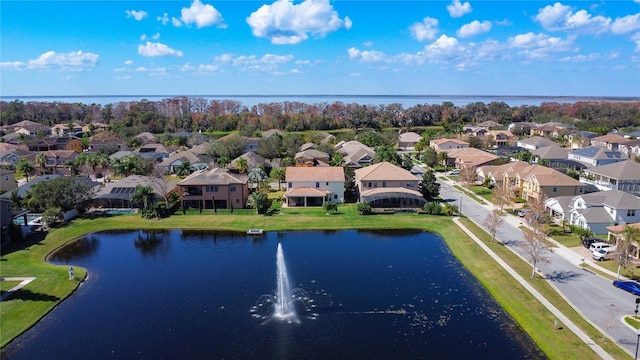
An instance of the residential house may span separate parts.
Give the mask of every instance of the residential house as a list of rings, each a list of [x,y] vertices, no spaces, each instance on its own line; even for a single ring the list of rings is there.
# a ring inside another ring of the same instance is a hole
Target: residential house
[[[300,146],[299,145],[298,151],[300,152],[311,149],[316,149],[317,145],[314,143],[312,142],[308,142],[304,144]]]
[[[453,149],[447,151],[447,164],[452,165],[458,168],[472,167],[476,167],[489,164],[498,159],[498,156],[482,150],[474,148],[464,147],[466,148]]]
[[[18,160],[22,158],[30,162],[33,162],[35,158],[36,152],[20,149],[22,148],[16,148],[18,149],[11,150],[4,152],[0,152],[0,165],[11,165],[15,166],[18,162]]]
[[[0,168],[0,193],[10,192],[12,190],[17,188],[18,184],[15,177],[15,171],[7,169]]]
[[[106,131],[108,127],[107,124],[99,122],[92,122],[92,123],[84,125],[82,128],[82,132],[85,133],[92,134],[97,133],[102,131]]]
[[[538,165],[528,171],[517,174],[516,179],[516,183],[519,187],[521,192],[520,196],[528,201],[532,201],[539,200],[543,201],[552,197],[584,194],[586,191],[586,186],[577,180],[556,170]]]
[[[207,209],[238,208],[242,208],[246,205],[249,194],[248,183],[248,176],[239,174],[230,173],[227,169],[213,168],[211,169],[205,169],[196,171],[178,183],[182,195],[183,203],[186,208]]]
[[[420,135],[414,132],[404,132],[406,133],[401,133],[399,136],[398,147],[400,150],[413,151],[415,146],[422,138]]]
[[[309,149],[304,151],[301,151],[295,154],[294,160],[295,166],[300,167],[328,166],[329,160],[329,155],[326,153],[319,150],[313,149]]]
[[[173,155],[181,149],[179,146],[166,146],[161,144],[153,143],[149,143],[134,151],[137,154],[143,157],[152,159],[157,162],[161,162]]]
[[[600,134],[592,132],[586,131],[577,131],[568,135],[568,140],[570,148],[574,149],[578,149],[590,146],[591,144],[591,139],[598,137]]]
[[[605,228],[608,232],[607,241],[618,246],[620,242],[625,240],[626,233],[626,228],[629,227],[634,228],[640,231],[640,223],[635,223],[631,224],[615,225]],[[632,259],[639,260],[640,258],[640,245],[637,241],[630,244],[631,248],[629,254]]]
[[[634,132],[625,133],[621,133],[619,134],[628,139],[635,139],[640,138],[640,131],[632,131]]]
[[[522,161],[513,161],[508,163],[499,165],[486,165],[477,167],[476,171],[480,182],[484,182],[488,178],[493,186],[496,187],[502,188],[506,186],[514,192],[514,196],[519,196],[519,184],[517,184],[517,175],[520,174],[527,175],[534,167],[534,166]]]
[[[134,137],[143,145],[151,144],[156,142],[157,144],[158,140],[157,136],[149,132],[143,132],[139,134]]]
[[[343,166],[351,168],[359,168],[370,165],[375,159],[376,154],[373,149],[365,146],[349,153],[343,154]]]
[[[282,137],[283,137],[285,133],[278,129],[271,129],[262,133],[262,137],[265,138],[265,139],[275,135]]]
[[[252,137],[248,137],[236,134],[237,133],[233,133],[228,135],[227,135],[220,138],[216,141],[225,141],[233,137],[241,137],[243,141],[243,144],[242,153],[245,153],[250,151],[257,152],[259,143],[263,138]]]
[[[485,137],[490,141],[493,142],[495,147],[502,147],[515,145],[517,141],[517,137],[512,134],[510,130],[490,130],[485,133]]]
[[[35,142],[27,145],[30,151],[39,151],[37,152],[56,150],[71,150],[80,153],[83,151],[80,139],[73,137],[46,137],[48,138],[43,138]]]
[[[554,143],[553,145],[542,147],[531,151],[533,159],[536,163],[540,163],[541,160],[544,160],[548,162],[548,167],[555,168],[566,166],[568,161],[568,156],[569,150],[560,146]]]
[[[285,181],[287,185],[284,196],[285,200],[282,206],[293,207],[322,206],[325,202],[330,201],[336,203],[344,203],[344,185],[345,179],[344,168],[340,166],[338,167],[313,167],[309,168],[299,167],[286,167]]]
[[[79,154],[77,152],[70,150],[54,150],[50,151],[46,151],[40,152],[46,155],[47,160],[45,166],[44,173],[51,174],[58,174],[67,175],[71,174],[71,172],[66,164],[68,162],[74,162]],[[44,169],[40,169],[41,172]]]
[[[180,151],[174,154],[163,160],[160,164],[166,172],[171,173],[176,173],[176,169],[182,166],[183,164],[188,163],[191,170],[192,171],[204,169],[208,169],[210,164],[214,162],[212,157],[205,155],[199,155],[195,154],[189,150]]]
[[[592,138],[591,141],[591,145],[600,147],[605,148],[611,151],[620,151],[622,147],[631,141],[628,139],[623,136],[618,134],[612,133]]]
[[[355,182],[357,194],[359,201],[369,204],[372,208],[422,208],[426,202],[423,196],[418,190],[418,178],[409,171],[388,162],[381,162],[355,170]]]
[[[50,128],[40,123],[28,120],[24,120],[10,125],[3,126],[2,128],[7,134],[10,133],[23,134],[32,137],[37,135],[41,133],[45,135],[51,135]]]
[[[95,206],[107,208],[132,208],[136,204],[132,204],[131,199],[136,190],[137,186],[150,186],[158,199],[168,198],[172,192],[177,192],[179,190],[176,182],[162,178],[150,177],[138,175],[131,175],[118,181],[105,183],[103,187],[99,189],[94,197]]]
[[[535,136],[539,136],[549,138],[557,138],[563,135],[569,134],[572,131],[573,127],[568,125],[555,122],[548,122],[540,125],[534,128],[531,128],[530,133],[531,137]]]
[[[507,126],[508,130],[515,134],[530,134],[532,128],[534,128],[538,126],[538,124],[533,122],[514,122]]]
[[[529,138],[520,140],[517,141],[517,146],[525,149],[530,151],[538,149],[545,146],[558,145],[555,142],[546,138],[538,136],[534,136]]]
[[[551,217],[555,222],[560,223],[566,221],[568,225],[571,214],[572,207],[575,196],[571,195],[566,195],[564,196],[560,196],[549,198],[544,201],[545,208],[548,210]]]
[[[609,150],[604,147],[594,146],[590,146],[585,148],[573,150],[568,155],[568,159],[580,162],[590,167],[594,167],[625,161],[628,159],[627,155],[617,150]]]
[[[490,130],[491,129],[499,128],[503,128],[503,125],[499,123],[492,120],[489,120],[485,121],[475,124],[475,126],[483,128]]]
[[[70,129],[69,124],[57,124],[50,128],[50,134],[55,135],[53,136],[69,137],[81,135],[83,131],[83,125],[72,123],[72,129]]]
[[[570,207],[569,223],[584,229],[589,229],[598,234],[607,234],[606,227],[614,225],[620,225],[640,222],[640,198],[619,190],[610,190],[575,196]]]
[[[453,150],[453,149],[468,148],[469,144],[468,142],[456,139],[448,139],[443,138],[439,139],[430,140],[429,146],[433,148],[437,152]]]
[[[634,139],[629,139],[629,140],[626,144],[622,145],[621,145],[619,149],[628,156],[631,157],[638,157],[640,154],[640,139],[636,138]]]
[[[247,171],[251,171],[253,169],[260,167],[269,167],[271,166],[264,157],[254,152],[247,152],[232,161],[231,162],[228,167],[231,171],[239,172],[238,162],[240,158],[246,159],[247,167]]]
[[[636,196],[640,196],[640,164],[633,160],[627,160],[606,165],[588,168],[583,170],[583,173],[580,179],[583,183],[596,186],[600,190],[620,190]]]
[[[126,141],[118,138],[99,138],[101,139],[92,138],[89,143],[87,151],[92,152],[98,152],[105,151],[110,154],[115,152],[125,150],[130,150],[130,149]]]

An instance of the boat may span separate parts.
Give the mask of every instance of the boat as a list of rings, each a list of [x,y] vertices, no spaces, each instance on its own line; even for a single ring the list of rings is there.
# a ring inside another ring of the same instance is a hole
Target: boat
[[[264,230],[262,229],[250,229],[245,232],[249,235],[262,235],[264,232]]]

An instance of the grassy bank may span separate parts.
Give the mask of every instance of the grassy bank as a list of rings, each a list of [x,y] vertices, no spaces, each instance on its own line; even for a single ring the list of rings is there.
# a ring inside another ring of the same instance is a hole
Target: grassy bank
[[[0,312],[1,325],[0,342],[3,347],[16,336],[30,327],[75,289],[80,282],[68,280],[66,267],[47,264],[44,260],[51,251],[70,240],[95,231],[115,229],[189,229],[245,231],[250,228],[263,228],[268,231],[292,230],[369,229],[419,229],[436,232],[442,235],[453,253],[478,279],[508,312],[532,337],[551,359],[567,359],[572,358],[589,359],[598,357],[569,330],[554,330],[552,316],[480,249],[447,217],[435,217],[409,213],[381,216],[358,216],[353,205],[340,206],[338,215],[327,215],[322,209],[285,209],[280,213],[268,216],[254,215],[177,214],[169,218],[160,220],[145,220],[136,215],[76,220],[64,227],[51,230],[42,240],[20,249],[3,249],[0,276],[35,276],[37,279],[3,303]],[[626,355],[614,344],[600,344],[616,358],[621,358]],[[526,275],[531,272],[527,264],[518,259],[522,264],[518,265]],[[85,269],[76,268],[76,276],[83,279],[86,274]],[[583,322],[580,327],[589,327],[594,334],[595,330]],[[593,335],[594,342],[600,339],[602,335]],[[484,234],[480,229],[474,229],[477,233]]]

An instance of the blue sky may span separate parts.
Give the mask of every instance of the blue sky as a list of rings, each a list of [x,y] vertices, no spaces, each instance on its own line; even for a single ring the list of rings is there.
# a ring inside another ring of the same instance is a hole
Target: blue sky
[[[311,94],[378,95],[518,95],[567,96],[640,96],[640,0],[616,1],[339,1],[316,0],[263,2],[243,1],[12,1],[2,0],[0,4],[0,96],[110,95],[307,95]]]

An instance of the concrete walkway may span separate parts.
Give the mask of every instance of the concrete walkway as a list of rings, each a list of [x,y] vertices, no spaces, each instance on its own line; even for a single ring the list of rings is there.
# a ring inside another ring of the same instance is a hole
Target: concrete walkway
[[[20,283],[6,292],[0,296],[0,301],[2,301],[7,297],[11,295],[14,292],[22,288],[28,284],[32,281],[36,279],[36,277],[6,277],[4,278],[0,278],[0,281],[20,281]]]
[[[613,360],[614,358],[598,345],[586,334],[559,310],[552,304],[505,262],[461,223],[457,217],[452,220],[488,254],[518,282],[528,291],[544,306],[562,323],[570,330],[574,333],[597,354],[603,359],[609,359]]]

